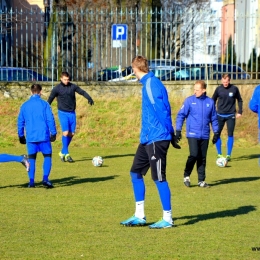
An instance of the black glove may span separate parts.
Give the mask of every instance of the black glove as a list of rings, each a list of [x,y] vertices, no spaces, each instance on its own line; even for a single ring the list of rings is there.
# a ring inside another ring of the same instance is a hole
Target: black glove
[[[94,101],[90,98],[89,97],[88,102],[91,106],[94,105]]]
[[[182,136],[181,131],[176,130],[178,131],[176,131],[176,137],[178,143],[182,138]]]
[[[172,139],[171,142],[172,146],[176,149],[180,149],[182,148],[178,145],[178,141],[174,133],[170,134],[172,135]]]
[[[19,140],[21,144],[26,144],[26,140],[25,136],[21,136],[23,137],[19,137]]]
[[[56,134],[54,135],[50,135],[50,141],[53,142],[56,140]]]
[[[215,144],[217,141],[219,137],[219,133],[217,132],[215,133],[214,134],[214,135],[212,139],[212,143]]]

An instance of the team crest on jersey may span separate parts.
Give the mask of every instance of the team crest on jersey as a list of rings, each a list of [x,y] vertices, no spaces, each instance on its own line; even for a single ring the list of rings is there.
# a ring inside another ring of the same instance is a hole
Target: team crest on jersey
[[[231,92],[229,92],[229,96],[232,97],[233,97],[233,93]]]
[[[211,105],[207,103],[206,106],[209,107]]]

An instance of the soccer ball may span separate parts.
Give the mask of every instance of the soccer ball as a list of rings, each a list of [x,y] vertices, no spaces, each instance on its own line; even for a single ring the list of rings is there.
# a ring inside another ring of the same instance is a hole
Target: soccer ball
[[[98,167],[102,166],[103,162],[104,162],[102,157],[100,156],[95,156],[92,160],[92,164],[97,167]]]
[[[226,167],[228,163],[227,159],[223,157],[219,158],[217,158],[216,163],[217,166],[220,167]]]

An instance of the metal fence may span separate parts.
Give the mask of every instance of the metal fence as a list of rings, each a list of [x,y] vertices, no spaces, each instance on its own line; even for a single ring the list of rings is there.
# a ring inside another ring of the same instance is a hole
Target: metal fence
[[[249,74],[251,78],[258,78],[259,63],[257,30],[252,26],[252,22],[257,23],[256,17],[243,16],[229,17],[229,21],[233,20],[235,34],[231,35],[222,34],[227,25],[227,18],[223,19],[218,12],[214,12],[209,8],[198,10],[191,9],[187,10],[179,9],[165,11],[157,9],[147,9],[141,10],[128,8],[117,10],[52,10],[45,13],[33,10],[6,10],[0,12],[0,80],[27,80],[29,73],[34,80],[57,80],[62,70],[70,73],[72,80],[79,81],[100,80],[101,70],[109,68],[113,70],[119,69],[119,75],[127,67],[131,65],[131,60],[138,54],[146,56],[149,60],[160,59],[162,66],[167,61],[182,61],[181,65],[198,63],[207,68],[209,64],[216,64],[220,63],[233,65],[230,71],[231,75],[241,73],[234,68],[239,66]],[[24,73],[15,71],[14,68],[25,68],[31,70]],[[171,70],[177,71],[179,66],[171,62]],[[206,77],[214,79],[214,73],[206,73]],[[12,78],[6,71],[12,71]],[[178,79],[174,75],[170,80]],[[241,23],[246,30],[241,30]],[[246,23],[249,29],[245,28]]]

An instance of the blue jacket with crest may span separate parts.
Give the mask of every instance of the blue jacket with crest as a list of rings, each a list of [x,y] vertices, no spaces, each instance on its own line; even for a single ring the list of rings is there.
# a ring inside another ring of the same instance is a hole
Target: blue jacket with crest
[[[185,118],[186,120],[186,137],[192,138],[205,139],[210,139],[210,124],[212,125],[213,133],[218,132],[218,124],[217,115],[213,99],[210,98],[204,94],[203,96],[197,97],[194,95],[186,98],[183,105],[179,111],[177,115],[176,124],[176,130],[181,131]]]
[[[30,97],[30,99],[23,103],[20,109],[20,112],[18,116],[17,126],[18,128],[18,136],[21,137],[25,135],[24,130],[26,131],[26,138],[27,142],[41,142],[50,141],[50,134],[55,135],[57,134],[55,120],[49,103],[41,99],[40,95],[35,94]]]
[[[158,78],[154,76],[153,72],[149,72],[141,78],[140,82],[143,84],[142,93],[142,123],[141,127],[140,140],[141,144],[150,144],[157,141],[168,140],[172,139],[171,135],[174,131],[172,124],[171,113],[171,109],[170,104],[168,100],[168,94],[166,88]]]

